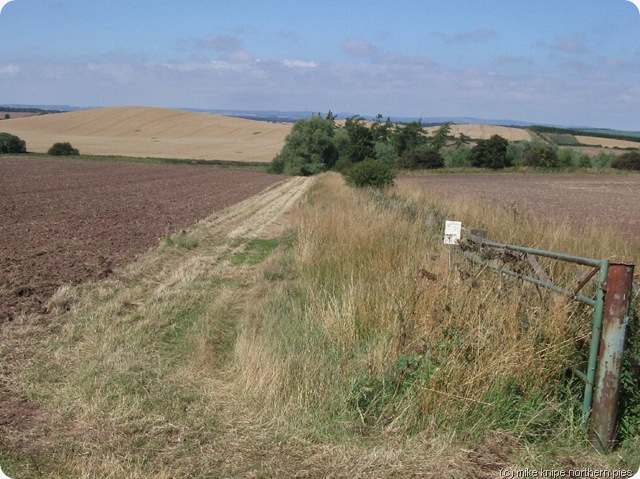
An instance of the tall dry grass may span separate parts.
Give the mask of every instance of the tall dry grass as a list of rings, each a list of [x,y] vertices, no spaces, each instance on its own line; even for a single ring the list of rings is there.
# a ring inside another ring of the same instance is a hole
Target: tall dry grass
[[[297,238],[285,260],[289,278],[268,294],[268,309],[247,319],[236,344],[237,367],[246,392],[295,422],[313,424],[320,434],[340,434],[357,423],[363,431],[378,430],[387,433],[453,434],[473,440],[492,430],[504,430],[528,440],[574,437],[578,433],[581,383],[571,378],[570,369],[583,363],[591,326],[592,310],[563,299],[550,292],[470,263],[457,249],[443,244],[442,233],[444,218],[462,220],[465,226],[486,228],[491,239],[597,258],[608,257],[638,261],[637,253],[612,233],[590,232],[578,236],[567,227],[524,215],[513,208],[498,209],[466,200],[444,204],[416,188],[402,185],[385,195],[346,187],[340,175],[328,174],[320,177],[300,210]],[[542,261],[552,279],[569,287],[583,270],[573,265],[556,265]]]

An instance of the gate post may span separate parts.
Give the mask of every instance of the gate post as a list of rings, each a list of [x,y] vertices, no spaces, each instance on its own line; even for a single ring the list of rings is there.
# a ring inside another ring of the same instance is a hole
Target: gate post
[[[598,361],[589,437],[592,444],[601,452],[608,452],[612,447],[615,439],[617,410],[620,387],[620,373],[622,365],[626,329],[632,292],[632,286],[634,266],[623,264],[609,264],[606,283],[602,286],[605,290],[603,322],[599,345]]]

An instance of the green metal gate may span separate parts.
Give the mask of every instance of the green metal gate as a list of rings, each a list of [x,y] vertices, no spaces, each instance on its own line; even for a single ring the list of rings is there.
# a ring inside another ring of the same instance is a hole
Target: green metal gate
[[[487,240],[483,230],[471,230],[466,243],[461,243],[465,255],[474,262],[483,264],[501,273],[544,287],[594,308],[587,372],[573,371],[585,384],[582,412],[583,425],[588,428],[591,442],[601,451],[609,451],[613,444],[619,392],[619,382],[631,296],[634,265],[612,263],[606,259],[597,259],[575,256],[515,245],[505,244]],[[551,282],[535,257],[543,257],[576,264],[591,268],[580,280],[575,290],[566,289]],[[486,257],[487,250],[491,250],[493,258],[505,252],[519,253],[527,260],[536,276],[529,275],[509,269],[505,265]],[[597,275],[595,299],[579,293]]]

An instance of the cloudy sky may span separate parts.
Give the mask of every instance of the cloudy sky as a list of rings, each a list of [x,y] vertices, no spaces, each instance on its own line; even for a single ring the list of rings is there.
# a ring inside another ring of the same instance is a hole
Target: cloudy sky
[[[626,0],[135,0],[13,0],[0,13],[0,104],[36,104],[86,106],[142,105],[179,108],[325,111],[419,117],[458,116],[520,120],[569,126],[591,126],[640,131],[640,11]]]

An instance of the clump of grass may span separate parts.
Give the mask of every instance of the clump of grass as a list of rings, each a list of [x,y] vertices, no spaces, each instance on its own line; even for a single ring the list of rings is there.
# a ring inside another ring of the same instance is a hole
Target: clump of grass
[[[192,234],[188,234],[184,229],[173,235],[168,235],[163,238],[163,244],[168,247],[176,246],[181,249],[190,250],[198,246],[199,242],[198,238]]]

